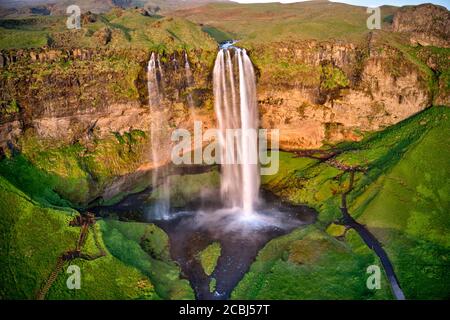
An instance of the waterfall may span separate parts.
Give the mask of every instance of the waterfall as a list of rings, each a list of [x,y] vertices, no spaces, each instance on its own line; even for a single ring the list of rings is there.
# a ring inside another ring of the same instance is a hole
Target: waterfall
[[[148,91],[149,97],[149,102],[150,106],[158,106],[160,102],[159,87],[158,82],[158,78],[156,70],[156,60],[155,55],[153,52],[150,59],[148,63],[147,76]]]
[[[148,63],[147,75],[149,102],[149,106],[152,110],[151,125],[151,147],[152,167],[152,186],[155,191],[157,187],[159,191],[155,196],[155,204],[152,210],[153,216],[158,219],[167,219],[169,214],[170,204],[170,178],[167,167],[163,164],[168,157],[170,150],[167,149],[169,138],[168,133],[168,123],[167,114],[163,106],[161,99],[162,94],[160,88],[164,88],[164,77],[160,60],[153,52]]]
[[[256,94],[256,83],[253,65],[245,50],[233,47],[220,50],[217,56],[213,73],[213,79],[215,103],[215,108],[219,129],[219,139],[221,164],[221,196],[224,204],[233,208],[239,208],[245,213],[252,213],[258,201],[259,187],[260,183],[259,176],[257,140],[258,116]]]
[[[194,82],[193,79],[192,71],[190,65],[188,57],[187,52],[184,53],[185,61],[185,72],[187,88],[189,90],[190,87],[192,87]],[[194,107],[194,101],[191,93],[189,92],[188,91],[187,101],[188,99],[188,104],[191,109]]]
[[[161,91],[158,93],[163,94],[164,94],[165,85],[164,84],[164,75],[160,58],[159,53],[157,57],[158,69],[160,78],[160,83]]]

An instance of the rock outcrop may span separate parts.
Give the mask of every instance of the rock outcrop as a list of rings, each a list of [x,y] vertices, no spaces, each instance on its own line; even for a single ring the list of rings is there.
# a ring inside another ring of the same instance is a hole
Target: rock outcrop
[[[425,46],[450,47],[450,12],[444,7],[431,4],[423,4],[416,6],[409,6],[401,8],[395,13],[393,20],[393,30],[396,32],[405,32],[409,34],[411,43]]]
[[[370,44],[364,47],[360,47],[350,44],[308,42],[286,45],[281,44],[278,48],[272,49],[272,61],[279,61],[280,67],[272,71],[260,66],[261,78],[259,86],[259,97],[261,108],[263,127],[280,129],[281,148],[287,150],[307,148],[317,148],[326,143],[334,143],[344,140],[359,140],[364,132],[376,131],[405,119],[431,105],[432,101],[432,94],[427,84],[427,75],[405,57],[403,53],[394,48],[385,45],[374,47]],[[334,69],[332,76],[323,72],[329,68]],[[260,55],[262,51],[256,50],[253,54]],[[281,79],[274,75],[284,73]],[[257,65],[259,59],[255,57]]]

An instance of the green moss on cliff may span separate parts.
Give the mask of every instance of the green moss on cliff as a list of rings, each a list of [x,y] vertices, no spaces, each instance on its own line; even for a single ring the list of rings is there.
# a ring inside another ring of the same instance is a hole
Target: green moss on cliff
[[[0,217],[2,221],[0,233],[1,238],[0,263],[1,278],[0,293],[1,299],[34,299],[38,291],[45,282],[55,266],[58,256],[67,250],[74,248],[81,229],[68,226],[69,222],[76,213],[72,211],[64,211],[47,208],[35,202],[24,193],[12,185],[0,175]],[[54,283],[47,296],[48,299],[138,299],[142,298],[151,299],[158,298],[151,283],[144,275],[134,268],[128,266],[112,256],[107,252],[107,256],[93,261],[75,260],[71,262],[81,268],[81,290],[67,290],[66,281],[68,276],[65,272],[67,264]],[[98,250],[90,233],[84,249],[85,253],[96,254]]]
[[[51,141],[39,140],[30,131],[21,138],[22,153],[0,161],[0,173],[17,186],[24,189],[32,198],[54,205],[84,207],[91,200],[99,196],[105,186],[116,177],[134,172],[142,162],[147,142],[147,136],[141,131],[135,130],[130,132],[95,141],[95,145],[86,147],[79,143],[71,145],[52,145]]]
[[[321,89],[332,90],[347,87],[350,83],[346,75],[338,68],[330,64],[326,64],[321,67]]]

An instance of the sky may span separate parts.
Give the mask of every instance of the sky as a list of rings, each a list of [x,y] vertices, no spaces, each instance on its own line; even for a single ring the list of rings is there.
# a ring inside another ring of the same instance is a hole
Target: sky
[[[450,0],[390,0],[339,0],[341,1],[334,0],[334,2],[340,2],[355,5],[367,7],[375,7],[387,4],[396,6],[411,5],[415,5],[423,3],[432,3],[441,5],[447,7],[447,9],[450,9]],[[277,1],[271,0],[231,0],[233,1],[243,3],[249,3],[280,2],[284,3],[301,2],[298,0],[281,0]]]

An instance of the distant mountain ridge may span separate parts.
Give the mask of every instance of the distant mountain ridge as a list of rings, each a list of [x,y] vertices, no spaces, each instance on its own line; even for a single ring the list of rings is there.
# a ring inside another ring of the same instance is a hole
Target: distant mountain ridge
[[[90,0],[64,0],[60,1],[56,0],[5,0],[0,2],[0,16],[9,16],[13,15],[20,16],[30,14],[51,15],[56,15],[65,14],[66,8],[70,5],[77,5],[81,7],[82,12],[90,11],[96,13],[104,13],[115,7],[130,8],[132,7],[157,8],[157,11],[163,13],[175,10],[193,8],[211,3],[224,2],[229,2],[229,0],[98,0],[94,1]]]

